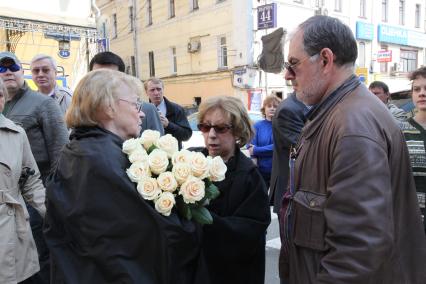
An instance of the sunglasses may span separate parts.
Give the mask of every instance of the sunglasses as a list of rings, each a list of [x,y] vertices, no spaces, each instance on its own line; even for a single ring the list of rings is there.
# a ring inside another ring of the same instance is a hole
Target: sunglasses
[[[229,130],[233,128],[231,125],[222,124],[220,125],[211,125],[203,123],[201,123],[197,125],[198,128],[201,132],[206,133],[210,132],[211,128],[213,128],[216,133],[221,134],[225,133]]]
[[[292,64],[288,62],[284,62],[284,68],[289,72],[291,76],[296,76],[296,72],[295,72],[294,68],[302,63],[307,60],[316,56],[318,54],[313,54],[315,55],[309,56],[303,59],[298,61],[298,62]]]
[[[13,64],[9,66],[0,66],[0,73],[4,73],[7,72],[8,68],[11,72],[16,72],[20,70],[21,68],[18,64],[14,63],[16,64]]]

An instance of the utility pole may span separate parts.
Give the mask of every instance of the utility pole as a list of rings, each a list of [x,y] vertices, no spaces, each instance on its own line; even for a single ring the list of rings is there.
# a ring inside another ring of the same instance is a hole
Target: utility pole
[[[132,22],[133,20],[133,39],[134,55],[135,75],[135,77],[139,78],[139,63],[138,65],[139,59],[138,39],[138,30],[137,11],[138,11],[137,6],[137,0],[132,0],[133,12],[133,16],[131,20]]]

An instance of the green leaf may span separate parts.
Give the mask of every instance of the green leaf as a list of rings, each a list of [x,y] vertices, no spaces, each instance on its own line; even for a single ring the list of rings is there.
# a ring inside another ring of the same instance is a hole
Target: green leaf
[[[148,148],[147,153],[150,154],[153,150],[157,148],[154,144],[152,145]]]
[[[188,220],[191,220],[193,216],[192,215],[190,207],[185,203],[181,197],[180,198],[176,198],[176,206],[180,215]]]
[[[213,219],[210,213],[206,208],[202,207],[193,207],[195,208],[191,208],[192,216],[195,221],[201,224],[211,224],[213,223]]]
[[[206,188],[206,197],[212,200],[217,198],[220,194],[219,190],[218,190],[217,186],[212,183]]]

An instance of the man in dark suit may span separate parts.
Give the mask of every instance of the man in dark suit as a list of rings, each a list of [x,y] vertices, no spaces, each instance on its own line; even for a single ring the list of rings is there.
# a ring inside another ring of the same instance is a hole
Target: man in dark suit
[[[273,155],[272,170],[270,184],[270,201],[274,212],[278,213],[281,206],[281,200],[287,188],[289,173],[289,156],[291,146],[296,144],[299,136],[306,120],[305,115],[308,110],[307,106],[297,99],[295,92],[279,104],[274,117],[272,120],[274,145]]]
[[[189,140],[192,135],[192,131],[188,121],[183,107],[175,103],[170,101],[163,96],[164,86],[163,81],[154,77],[152,77],[144,82],[144,87],[147,94],[151,103],[157,107],[160,117],[161,122],[164,128],[165,134],[170,134],[174,136],[178,141],[180,150],[182,147],[182,142]]]

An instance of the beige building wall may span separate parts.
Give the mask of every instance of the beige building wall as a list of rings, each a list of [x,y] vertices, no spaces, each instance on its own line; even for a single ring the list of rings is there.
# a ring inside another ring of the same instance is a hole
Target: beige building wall
[[[150,77],[149,60],[149,51],[154,53],[155,76],[163,79],[165,86],[165,94],[169,99],[187,107],[195,103],[194,97],[205,98],[218,95],[236,95],[237,91],[232,87],[233,47],[233,20],[232,1],[228,0],[219,3],[215,0],[199,0],[199,9],[192,10],[191,1],[175,1],[175,16],[170,18],[170,0],[152,0],[152,24],[148,24],[148,1],[117,1],[98,0],[97,4],[101,11],[101,21],[106,22],[107,33],[110,37],[110,50],[120,55],[130,68],[130,56],[137,55],[139,79],[145,80]],[[226,37],[228,68],[219,68],[218,55],[220,37]],[[130,32],[129,25],[129,7],[135,4],[136,3],[135,13],[136,17],[135,27],[137,31],[135,35]],[[197,41],[201,44],[199,50],[192,53],[188,52],[188,44],[192,41]],[[117,22],[117,38],[112,37],[114,33],[113,14],[116,14]],[[173,47],[175,51],[177,69],[175,73],[173,69]],[[137,42],[137,51],[134,47],[133,42]]]

